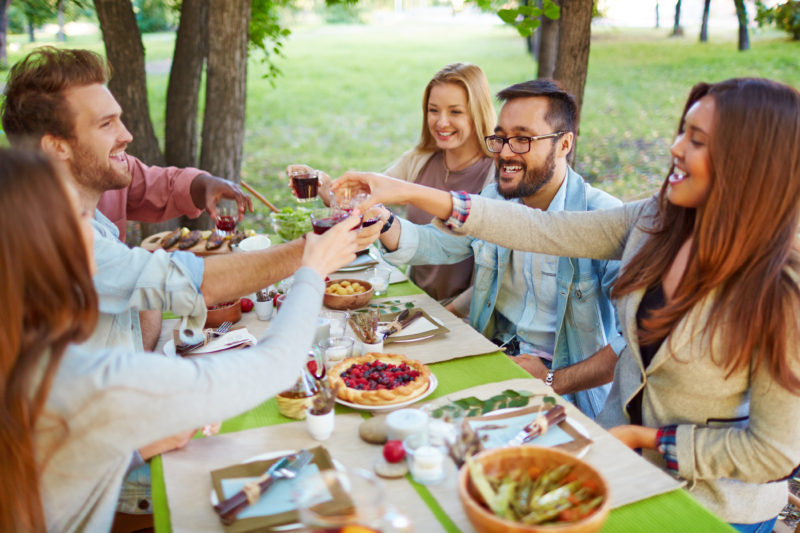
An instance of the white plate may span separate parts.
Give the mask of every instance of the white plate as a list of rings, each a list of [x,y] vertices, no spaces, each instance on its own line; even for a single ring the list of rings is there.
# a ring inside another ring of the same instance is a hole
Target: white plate
[[[364,254],[356,257],[355,260],[336,271],[338,272],[354,272],[377,266],[377,265],[381,263],[369,254]]]
[[[569,416],[566,417],[566,422],[574,428],[579,434],[587,439],[592,440],[588,430],[581,423]],[[504,408],[492,411],[486,414],[486,416],[492,416],[492,415],[509,413],[528,407],[527,405],[523,407],[516,407]],[[582,449],[574,456],[581,458],[587,453],[591,445],[591,443]]]
[[[335,401],[340,404],[357,410],[374,411],[384,411],[397,409],[411,405],[431,395],[438,385],[438,380],[434,374],[430,372],[430,381],[428,389],[421,395],[407,401],[395,404],[387,405],[375,406],[356,404],[343,400],[337,397]]]

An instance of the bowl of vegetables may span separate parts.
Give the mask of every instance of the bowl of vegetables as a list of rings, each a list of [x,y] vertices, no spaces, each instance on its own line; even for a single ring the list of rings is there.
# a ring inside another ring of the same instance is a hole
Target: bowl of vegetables
[[[468,518],[479,533],[511,532],[588,533],[600,530],[610,511],[610,502],[608,484],[600,473],[587,463],[568,453],[557,449],[526,445],[488,450],[468,459],[459,472],[458,485],[459,496]]]
[[[287,242],[300,237],[304,234],[312,231],[309,209],[302,207],[293,208],[289,207],[284,207],[278,212],[271,213],[270,218],[271,224],[275,232],[283,241]]]

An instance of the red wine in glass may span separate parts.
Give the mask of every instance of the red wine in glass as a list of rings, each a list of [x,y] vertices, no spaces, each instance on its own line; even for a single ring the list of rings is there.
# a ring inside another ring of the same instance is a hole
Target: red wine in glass
[[[312,227],[315,234],[322,234],[332,228],[335,224],[341,220],[340,218],[336,217],[325,217],[327,218],[318,219],[316,218],[312,219]]]
[[[301,174],[293,174],[291,178],[297,199],[304,202],[311,201],[318,195],[318,187],[319,181],[316,175],[308,173],[303,173]]]
[[[376,223],[380,220],[380,216],[375,216],[377,217],[366,219],[362,218],[362,222],[361,227],[364,228],[368,227]]]
[[[231,215],[222,215],[217,218],[216,222],[216,226],[220,231],[229,233],[234,231],[236,227],[237,222],[235,217]]]

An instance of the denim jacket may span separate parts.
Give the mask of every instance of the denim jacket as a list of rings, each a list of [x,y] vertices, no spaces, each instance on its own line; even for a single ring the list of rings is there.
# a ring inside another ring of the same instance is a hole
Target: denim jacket
[[[619,262],[560,257],[556,277],[558,286],[557,319],[558,324],[552,368],[557,369],[575,364],[589,357],[608,343],[617,355],[625,346],[609,294],[618,270]],[[449,264],[474,254],[475,269],[469,317],[470,325],[491,339],[494,331],[494,311],[499,288],[510,261],[511,250],[470,236],[459,236],[442,231],[432,224],[420,227],[401,219],[402,230],[398,250],[384,254],[386,260],[394,264]],[[622,205],[618,199],[589,185],[569,167],[567,177],[565,211],[581,211],[610,208]],[[601,411],[610,388],[610,384],[565,396],[583,412],[593,418]],[[481,196],[494,199],[502,199],[495,185],[491,185],[482,191]]]

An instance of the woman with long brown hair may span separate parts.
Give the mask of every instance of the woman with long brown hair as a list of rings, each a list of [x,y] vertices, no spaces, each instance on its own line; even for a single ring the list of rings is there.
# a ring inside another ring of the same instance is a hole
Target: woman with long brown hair
[[[674,162],[658,196],[606,211],[548,213],[459,193],[449,194],[374,176],[354,175],[340,181],[368,182],[374,201],[410,202],[432,213],[457,233],[464,233],[508,247],[550,254],[621,260],[621,272],[613,292],[627,345],[616,365],[613,388],[598,420],[620,439],[687,483],[695,498],[741,531],[768,531],[786,500],[786,478],[800,462],[800,294],[800,92],[774,81],[746,78],[696,85],[689,95],[671,151]]]
[[[314,333],[305,326],[307,316],[316,316],[322,300],[325,275],[354,259],[356,247],[354,227],[360,218],[351,217],[322,236],[308,235],[301,267],[295,274],[293,287],[265,341],[252,348],[217,356],[200,356],[189,360],[115,350],[93,352],[75,344],[87,339],[97,320],[97,298],[91,278],[95,265],[92,251],[93,235],[89,221],[94,213],[82,212],[72,187],[58,178],[49,162],[39,155],[0,149],[0,281],[0,352],[2,399],[0,410],[0,531],[109,531],[122,479],[136,448],[174,434],[233,416],[253,407],[292,384],[300,372]]]

